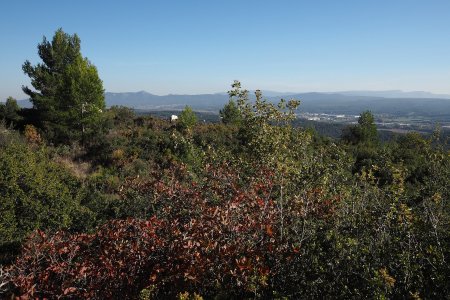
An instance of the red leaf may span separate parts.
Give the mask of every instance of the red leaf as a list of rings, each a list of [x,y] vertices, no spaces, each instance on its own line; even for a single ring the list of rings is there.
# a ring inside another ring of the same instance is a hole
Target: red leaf
[[[77,289],[74,287],[68,287],[70,288],[66,288],[64,291],[64,295],[67,295],[68,293],[72,293],[76,291]]]

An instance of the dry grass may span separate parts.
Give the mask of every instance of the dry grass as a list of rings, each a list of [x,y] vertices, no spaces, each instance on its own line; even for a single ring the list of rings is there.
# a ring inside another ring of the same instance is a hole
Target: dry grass
[[[76,177],[80,179],[85,179],[92,171],[92,167],[90,163],[86,162],[81,162],[75,161],[67,157],[56,156],[54,159],[55,162],[61,165],[67,169]]]

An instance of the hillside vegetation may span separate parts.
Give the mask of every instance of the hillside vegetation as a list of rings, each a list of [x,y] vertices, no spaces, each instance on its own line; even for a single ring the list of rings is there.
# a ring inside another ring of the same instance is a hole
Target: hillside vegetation
[[[40,79],[32,95],[44,108],[20,109],[10,102],[10,115],[2,114],[5,126],[0,129],[0,264],[0,297],[83,299],[347,299],[377,298],[445,299],[449,297],[450,207],[450,153],[437,141],[439,134],[427,138],[415,133],[407,133],[388,143],[381,142],[370,111],[361,112],[358,123],[345,128],[341,139],[332,140],[300,127],[292,126],[296,111],[301,108],[298,101],[281,101],[276,106],[256,90],[254,102],[249,100],[249,93],[235,80],[229,93],[229,101],[220,112],[223,122],[214,124],[199,122],[190,107],[186,107],[176,122],[149,116],[137,116],[130,108],[120,107],[104,108],[101,97],[93,97],[90,102],[80,95],[88,81],[81,80],[70,93],[48,94]],[[57,71],[70,79],[46,83],[65,92],[71,77],[96,76],[92,65],[75,54],[76,59]],[[61,32],[52,47],[66,41],[78,40]],[[91,70],[75,74],[61,70],[74,70],[72,63],[79,64],[78,70]],[[55,78],[52,69],[43,68],[44,78]],[[78,111],[81,117],[77,123],[71,122]],[[66,99],[71,105],[60,105],[59,99]],[[94,91],[103,90],[95,80]]]

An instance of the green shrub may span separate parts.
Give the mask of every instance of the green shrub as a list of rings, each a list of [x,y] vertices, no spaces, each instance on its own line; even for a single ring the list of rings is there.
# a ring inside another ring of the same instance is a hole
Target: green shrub
[[[0,199],[0,210],[2,214],[0,221],[0,249],[5,250],[8,244],[20,243],[30,232],[36,229],[47,229],[54,230],[62,228],[70,228],[74,216],[78,211],[77,194],[80,183],[63,168],[49,159],[45,148],[32,149],[24,143],[14,141],[3,146],[0,150]]]

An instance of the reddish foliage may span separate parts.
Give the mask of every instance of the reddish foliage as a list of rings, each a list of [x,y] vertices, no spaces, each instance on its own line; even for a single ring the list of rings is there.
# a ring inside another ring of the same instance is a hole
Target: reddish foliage
[[[270,172],[262,172],[246,184],[246,189],[242,188],[241,180],[237,175],[224,167],[219,171],[211,168],[206,170],[207,177],[203,182],[189,186],[183,186],[178,180],[174,179],[158,189],[156,202],[165,202],[162,210],[163,218],[170,220],[161,235],[171,239],[167,251],[167,266],[165,276],[170,277],[172,282],[176,281],[178,286],[183,286],[186,290],[193,287],[206,293],[219,285],[223,288],[230,288],[235,287],[248,288],[251,282],[256,277],[264,276],[270,274],[270,260],[266,259],[279,247],[276,243],[278,212],[274,203],[269,196],[273,185]]]
[[[137,178],[126,181],[121,189],[125,191],[132,189],[148,197],[149,205],[154,207],[155,217],[148,221],[141,221],[132,219],[110,222],[91,235],[84,234],[70,235],[61,232],[49,237],[40,232],[30,238],[13,269],[13,282],[21,295],[44,297],[70,296],[88,298],[128,298],[136,295],[140,289],[152,285],[155,293],[162,297],[173,297],[182,291],[195,291],[207,296],[222,290],[235,291],[238,297],[251,290],[263,290],[272,276],[276,276],[279,265],[289,263],[293,256],[301,255],[300,245],[282,235],[283,224],[293,224],[288,218],[298,218],[303,214],[301,207],[297,212],[281,214],[280,207],[272,198],[275,188],[272,171],[262,170],[243,180],[238,173],[226,166],[216,167],[207,166],[202,179],[197,181],[190,180],[188,172],[182,168],[174,169],[155,182],[146,182]],[[321,190],[313,190],[307,195],[312,201],[311,217],[328,218],[333,212],[334,199],[321,202],[324,196]]]
[[[316,188],[311,190],[307,191],[307,199],[311,202],[310,207],[310,214],[316,218],[322,219],[326,219],[332,216],[335,212],[336,206],[340,201],[340,196],[326,197],[324,190],[319,188]]]
[[[23,254],[11,269],[14,284],[17,288],[17,294],[26,298],[56,298],[61,297],[74,298],[126,298],[136,294],[136,289],[142,288],[146,284],[149,273],[157,262],[161,241],[156,237],[155,230],[160,226],[160,222],[155,219],[140,221],[130,219],[112,221],[100,228],[97,233],[89,235],[85,234],[70,235],[63,232],[59,232],[52,236],[48,236],[42,232],[37,232],[29,238],[23,249]]]

